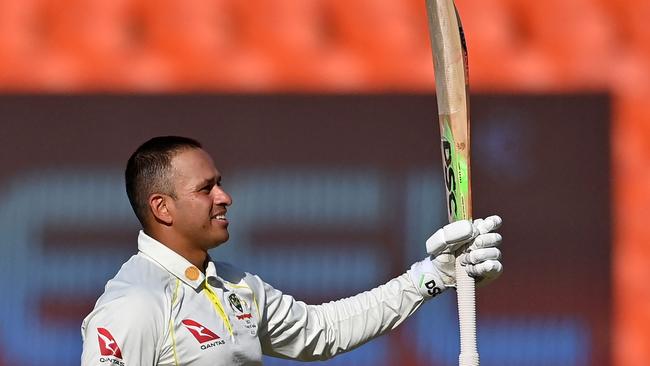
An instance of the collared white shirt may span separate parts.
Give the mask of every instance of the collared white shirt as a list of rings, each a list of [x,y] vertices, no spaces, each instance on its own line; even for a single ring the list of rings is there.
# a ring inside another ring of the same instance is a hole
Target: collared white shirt
[[[355,347],[397,326],[418,308],[424,299],[407,273],[370,291],[345,299],[320,305],[308,305],[280,292],[264,282],[258,277],[225,263],[209,261],[204,274],[183,257],[141,231],[138,240],[139,253],[128,260],[112,280],[107,283],[104,294],[98,299],[94,309],[84,320],[81,328],[83,341],[82,366],[99,365],[144,366],[190,365],[194,366],[261,365],[262,354],[305,360],[323,360]]]

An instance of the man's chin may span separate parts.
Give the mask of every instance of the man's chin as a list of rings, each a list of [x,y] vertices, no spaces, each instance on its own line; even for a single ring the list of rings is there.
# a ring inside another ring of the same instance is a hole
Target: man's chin
[[[222,234],[217,237],[213,238],[214,239],[210,240],[209,249],[212,249],[222,245],[226,243],[229,238],[229,234],[227,233],[224,235]]]

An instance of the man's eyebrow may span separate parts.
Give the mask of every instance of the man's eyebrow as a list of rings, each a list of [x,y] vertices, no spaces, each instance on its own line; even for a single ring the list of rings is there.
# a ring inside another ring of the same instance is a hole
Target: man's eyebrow
[[[201,188],[205,186],[210,185],[219,184],[221,181],[221,176],[217,175],[216,176],[212,176],[214,177],[204,179],[197,184],[197,188]]]
[[[204,179],[200,181],[197,185],[197,187],[201,188],[207,185],[215,184],[217,180],[217,177],[213,177],[205,179]]]

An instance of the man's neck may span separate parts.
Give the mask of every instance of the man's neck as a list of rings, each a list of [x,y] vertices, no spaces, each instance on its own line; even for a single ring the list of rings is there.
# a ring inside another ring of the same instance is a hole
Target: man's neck
[[[200,250],[185,250],[187,249],[182,247],[178,248],[174,247],[175,246],[165,244],[171,249],[180,255],[187,260],[196,267],[203,273],[205,273],[205,271],[208,255],[206,251]]]
[[[208,254],[206,250],[194,247],[183,240],[167,233],[154,232],[144,229],[145,233],[178,254],[184,258],[197,268],[203,273],[205,273],[205,269],[207,264]]]

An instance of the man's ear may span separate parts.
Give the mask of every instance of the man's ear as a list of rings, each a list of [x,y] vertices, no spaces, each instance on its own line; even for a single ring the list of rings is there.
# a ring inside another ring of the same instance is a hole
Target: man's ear
[[[163,224],[168,226],[173,223],[173,217],[172,213],[173,207],[173,203],[171,197],[167,195],[155,193],[150,196],[148,201],[149,207],[156,221]]]

